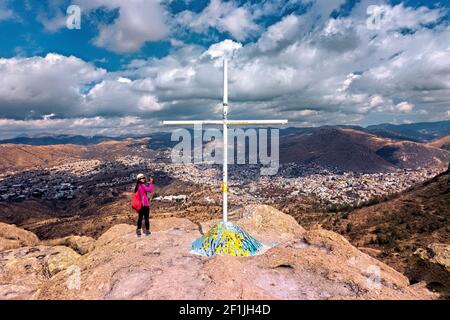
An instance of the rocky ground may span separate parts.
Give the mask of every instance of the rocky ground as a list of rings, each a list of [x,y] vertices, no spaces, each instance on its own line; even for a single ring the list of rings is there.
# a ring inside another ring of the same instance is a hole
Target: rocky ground
[[[338,234],[319,228],[305,230],[290,216],[268,206],[250,206],[234,214],[235,222],[266,245],[265,250],[257,256],[242,258],[226,256],[206,257],[190,253],[190,244],[212,225],[213,221],[195,224],[186,219],[173,217],[152,220],[152,236],[137,238],[132,225],[124,224],[115,225],[96,240],[88,237],[71,237],[41,241],[33,234],[11,225],[0,224],[0,298],[5,299],[438,299],[438,294],[431,292],[421,283],[411,285],[406,277],[385,264],[359,250]],[[448,271],[448,249],[439,248],[440,257],[429,257],[426,250],[421,259],[435,265],[446,265]]]

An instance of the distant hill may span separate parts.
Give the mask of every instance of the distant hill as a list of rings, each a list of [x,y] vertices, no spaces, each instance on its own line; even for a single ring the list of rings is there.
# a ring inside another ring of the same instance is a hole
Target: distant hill
[[[117,137],[101,136],[64,135],[41,135],[30,137],[25,137],[25,136],[8,139],[0,140],[0,144],[10,144],[23,145],[40,146],[63,145],[67,145],[67,144],[84,146],[93,145],[108,141],[123,141],[127,139],[132,139],[151,138],[149,144],[150,148],[154,150],[171,148],[179,142],[171,142],[171,132],[157,132],[144,135],[135,136],[131,135],[126,135]]]
[[[65,163],[68,159],[75,160],[85,158],[87,151],[86,147],[82,146],[70,145],[36,146],[15,144],[2,144],[0,147],[0,152],[2,155],[0,158],[0,170],[18,170],[39,167],[49,167]]]
[[[430,146],[432,146],[443,149],[450,150],[450,135],[447,135],[447,136],[437,139],[429,143]]]
[[[24,169],[50,167],[79,160],[100,159],[106,160],[111,159],[117,156],[138,155],[152,156],[153,152],[147,148],[148,144],[147,139],[128,139],[121,141],[105,141],[92,145],[80,145],[70,144],[48,145],[7,144],[0,144],[0,170],[22,170]]]
[[[428,142],[442,138],[450,134],[450,121],[442,121],[438,122],[427,122],[397,125],[391,124],[384,124],[372,125],[365,128],[360,126],[352,125],[323,126],[321,127],[288,127],[280,131],[281,137],[311,132],[313,132],[318,129],[336,128],[356,130],[399,141]],[[128,138],[139,138],[150,137],[153,139],[152,144],[152,149],[161,149],[171,147],[177,143],[171,142],[171,132],[154,132],[144,135],[125,135],[117,137],[112,137],[97,135],[92,136],[72,135],[60,135],[42,134],[30,137],[24,136],[8,139],[0,140],[0,144],[10,143],[15,144],[44,145],[66,144],[85,145],[96,144],[105,141],[121,141]],[[187,129],[192,132],[192,129]]]
[[[58,135],[54,136],[48,135],[43,136],[27,137],[16,137],[16,138],[0,140],[0,144],[22,144],[39,146],[54,145],[66,144],[83,145],[87,145],[96,144],[104,141],[117,140],[122,140],[125,138],[114,138],[103,136],[93,136],[71,135]]]
[[[280,142],[280,162],[294,162],[304,164],[313,164],[345,171],[366,172],[386,172],[398,169],[410,168],[415,169],[421,167],[437,166],[442,167],[446,166],[450,157],[450,152],[423,144],[409,141],[397,141],[357,130],[337,127],[324,127],[310,130],[306,133],[285,135]]]
[[[427,122],[408,124],[395,125],[391,124],[382,124],[369,126],[364,129],[364,131],[380,136],[397,140],[408,140],[418,142],[428,142],[445,136],[450,135],[450,121],[441,121],[439,122]]]

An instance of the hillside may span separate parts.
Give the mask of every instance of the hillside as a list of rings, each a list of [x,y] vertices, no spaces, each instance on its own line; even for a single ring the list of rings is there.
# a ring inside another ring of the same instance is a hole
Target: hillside
[[[40,146],[6,144],[2,144],[0,147],[0,153],[3,155],[0,158],[0,167],[2,171],[7,170],[21,170],[29,168],[59,165],[70,159],[76,160],[83,158],[87,148],[73,145]]]
[[[335,168],[339,170],[362,172],[385,172],[405,168],[414,169],[431,166],[445,167],[450,157],[450,153],[435,147],[408,141],[396,141],[353,129],[329,127],[321,128],[305,133],[286,135],[280,142],[280,162],[295,162],[305,164],[314,164],[329,168]]]
[[[450,290],[450,274],[446,275],[442,281],[430,274],[432,269],[421,263],[417,264],[416,258],[417,251],[423,250],[427,251],[434,244],[450,244],[450,172],[448,171],[427,182],[417,186],[394,199],[354,211],[343,218],[338,216],[330,220],[325,226],[342,233],[356,246],[370,248],[372,254],[397,270],[407,275],[413,282],[429,278],[429,283],[442,287],[448,294]]]
[[[446,167],[450,158],[450,153],[444,150],[435,147],[408,141],[402,141],[398,142],[388,143],[384,146],[375,152],[377,154],[397,168],[402,169],[416,169],[422,167],[432,167],[436,166],[442,168]]]
[[[67,163],[68,161],[73,162],[78,160],[101,159],[107,160],[119,156],[124,156],[137,154],[142,155],[152,155],[153,153],[146,147],[148,143],[146,139],[128,139],[123,141],[106,141],[91,145],[57,144],[59,145],[39,145],[39,146],[23,144],[0,144],[0,170],[4,171],[11,170],[13,171],[18,170],[33,169],[50,167]]]
[[[190,245],[212,222],[203,224],[201,228],[185,219],[175,218],[152,220],[152,236],[137,238],[131,225],[117,224],[96,240],[88,237],[70,237],[49,242],[40,242],[33,234],[9,225],[0,225],[0,299],[7,299],[335,299],[432,299],[438,296],[424,288],[422,284],[410,285],[406,277],[384,264],[357,249],[341,236],[323,229],[304,230],[293,218],[267,206],[254,206],[246,208],[237,223],[268,246],[260,255],[244,258],[227,256],[205,257],[190,253]]]
[[[450,135],[448,135],[441,138],[435,140],[429,143],[428,145],[438,148],[447,149],[445,150],[450,150]]]

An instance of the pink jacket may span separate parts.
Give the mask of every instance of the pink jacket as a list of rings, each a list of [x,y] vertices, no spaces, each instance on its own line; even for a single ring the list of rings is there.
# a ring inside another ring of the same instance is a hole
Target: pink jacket
[[[144,184],[140,184],[138,188],[139,195],[142,200],[142,206],[148,207],[149,206],[149,202],[148,198],[147,193],[151,193],[153,190],[153,184],[151,183],[148,185]]]

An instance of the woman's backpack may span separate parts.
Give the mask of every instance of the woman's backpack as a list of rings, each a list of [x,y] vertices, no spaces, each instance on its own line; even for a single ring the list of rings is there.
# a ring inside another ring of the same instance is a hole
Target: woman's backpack
[[[139,212],[141,210],[142,206],[142,202],[140,198],[139,191],[140,190],[136,191],[132,199],[132,208],[137,211]]]

